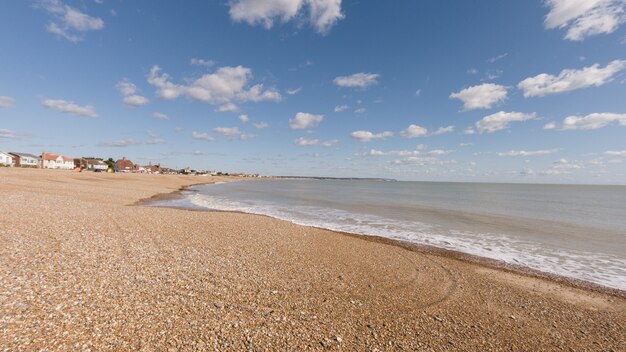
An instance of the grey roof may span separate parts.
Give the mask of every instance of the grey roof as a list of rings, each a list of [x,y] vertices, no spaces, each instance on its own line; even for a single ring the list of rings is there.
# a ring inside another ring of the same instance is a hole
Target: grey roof
[[[40,159],[40,157],[32,154],[27,153],[15,152],[10,152],[10,154],[19,155],[17,156],[24,157],[29,157],[37,159]]]

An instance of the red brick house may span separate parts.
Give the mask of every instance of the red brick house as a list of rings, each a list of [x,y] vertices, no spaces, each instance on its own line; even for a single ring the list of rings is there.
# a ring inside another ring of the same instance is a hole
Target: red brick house
[[[115,166],[115,171],[118,172],[133,172],[137,170],[139,168],[133,162],[123,157],[123,158],[116,161]]]

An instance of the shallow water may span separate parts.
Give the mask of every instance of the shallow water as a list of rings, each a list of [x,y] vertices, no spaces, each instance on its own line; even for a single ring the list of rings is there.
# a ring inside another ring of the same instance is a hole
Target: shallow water
[[[375,235],[469,253],[568,277],[576,278],[619,289],[626,290],[626,186],[547,185],[409,182],[350,180],[261,180],[197,186],[184,193],[183,199],[162,202],[157,205],[246,212],[267,215],[299,224],[368,235]]]

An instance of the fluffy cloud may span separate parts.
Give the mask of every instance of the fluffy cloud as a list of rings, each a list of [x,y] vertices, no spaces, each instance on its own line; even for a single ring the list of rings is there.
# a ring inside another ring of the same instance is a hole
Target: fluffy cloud
[[[199,132],[193,131],[192,134],[192,138],[198,140],[213,141],[214,139],[214,137],[209,134],[205,132]]]
[[[508,56],[508,53],[504,53],[490,58],[486,61],[489,63],[494,63]]]
[[[119,148],[126,147],[137,144],[134,140],[130,138],[125,138],[127,139],[120,139],[107,142],[105,142],[98,144],[98,146],[105,147],[117,147]]]
[[[279,92],[274,89],[269,89],[265,90],[262,84],[257,84],[248,88],[249,81],[252,77],[252,73],[251,69],[241,66],[231,67],[222,67],[218,69],[213,73],[206,74],[186,85],[182,85],[171,82],[169,75],[165,73],[160,73],[161,69],[156,65],[152,67],[148,76],[148,82],[157,88],[157,96],[162,99],[167,100],[172,100],[177,98],[182,95],[188,96],[198,101],[220,106],[218,111],[236,111],[237,109],[235,102],[241,102],[280,101],[282,97]]]
[[[170,118],[167,115],[159,112],[155,112],[152,114],[153,118],[161,120],[167,120]]]
[[[336,77],[333,81],[334,84],[341,87],[360,88],[364,89],[370,86],[378,84],[377,80],[380,75],[373,73],[365,73],[361,72],[348,76],[342,76]]]
[[[330,147],[337,143],[339,141],[337,140],[320,141],[319,139],[307,139],[303,137],[300,137],[295,140],[294,139],[294,144],[300,146],[315,146]]]
[[[137,87],[126,79],[125,79],[117,83],[116,87],[123,97],[123,103],[128,106],[139,106],[146,105],[149,101],[148,99],[140,95],[136,94],[138,91]]]
[[[598,129],[615,123],[621,126],[626,126],[626,114],[606,113],[594,113],[584,116],[569,116],[564,119],[560,128],[564,130],[587,130]]]
[[[289,120],[289,124],[292,129],[304,129],[316,127],[324,119],[324,115],[316,115],[302,112],[298,112],[294,118]]]
[[[608,156],[615,157],[626,157],[626,150],[622,150],[620,151],[606,151],[604,154]]]
[[[498,153],[498,156],[505,157],[521,157],[542,156],[552,154],[557,152],[559,150],[557,149],[548,149],[550,150],[545,150],[527,151],[523,150],[515,151],[517,150],[512,150],[508,152],[502,152]]]
[[[213,131],[224,136],[231,137],[240,135],[242,132],[236,127],[229,128],[225,127],[217,127],[213,129]]]
[[[191,65],[198,66],[211,67],[215,65],[215,62],[211,60],[201,59],[196,58],[192,58],[190,62]]]
[[[404,130],[400,132],[401,137],[410,138],[419,137],[427,135],[428,132],[427,129],[417,125],[413,124],[412,124]]]
[[[268,127],[269,126],[268,123],[264,122],[260,122],[258,123],[253,123],[254,126],[258,129],[263,129]]]
[[[11,97],[5,96],[0,96],[0,108],[4,108],[13,107],[15,103],[15,99]]]
[[[434,135],[440,135],[453,132],[455,127],[456,126],[451,125],[446,127],[441,127],[435,131],[430,134]]]
[[[501,111],[496,113],[489,115],[478,121],[475,125],[478,132],[483,134],[484,132],[491,133],[500,130],[507,129],[510,127],[510,123],[515,122],[520,122],[537,118],[535,113],[507,112]],[[473,134],[475,130],[471,129],[466,129],[465,134]]]
[[[466,88],[456,93],[451,93],[450,98],[458,99],[464,102],[463,110],[469,110],[483,108],[491,108],[493,105],[506,99],[507,95],[507,88],[503,86],[491,83],[483,84]]]
[[[546,28],[550,29],[559,28],[567,28],[566,39],[574,41],[579,41],[583,40],[587,37],[600,34],[606,34],[614,32],[620,25],[626,21],[626,16],[624,15],[626,3],[622,0],[547,0],[546,3],[550,10],[544,22]]]
[[[54,19],[47,24],[46,29],[48,31],[73,42],[79,41],[83,39],[81,33],[86,31],[99,30],[104,28],[104,21],[99,18],[90,16],[76,9],[65,4],[59,0],[42,0],[40,3],[42,8],[50,14]]]
[[[551,167],[545,171],[540,173],[542,175],[552,176],[557,175],[571,174],[573,170],[577,170],[583,167],[577,162],[570,161],[566,159],[560,159],[552,163]]]
[[[248,115],[243,114],[238,117],[238,118],[241,122],[245,123],[249,121],[249,119]]]
[[[348,109],[350,107],[347,105],[337,105],[339,106],[335,106],[334,111],[335,112],[342,112]]]
[[[12,139],[17,137],[16,133],[14,131],[6,129],[0,129],[0,139]]]
[[[90,117],[94,118],[99,116],[95,111],[94,107],[89,105],[85,106],[80,106],[72,102],[58,99],[47,99],[42,102],[43,107],[49,108],[68,114],[76,116]]]
[[[598,63],[580,70],[568,69],[562,70],[558,76],[543,73],[533,77],[526,78],[518,84],[518,88],[523,91],[525,97],[542,96],[570,91],[593,86],[600,86],[612,80],[615,74],[626,68],[626,60],[614,60],[601,69]]]
[[[295,95],[299,93],[302,89],[301,87],[298,88],[292,89],[287,89],[286,92],[288,95]]]
[[[308,17],[308,21],[316,28],[319,33],[327,33],[336,22],[344,18],[344,16],[341,12],[341,0],[231,0],[229,3],[230,8],[229,13],[232,20],[239,22],[245,22],[251,25],[261,24],[268,29],[272,27],[276,19],[285,22],[298,18],[304,18]],[[308,11],[308,16],[303,14]]]
[[[450,153],[450,151],[438,149],[429,151],[420,151],[422,145],[418,145],[418,148],[415,150],[396,150],[386,151],[386,152],[374,149],[372,149],[366,154],[369,156],[400,156],[404,157],[419,156],[437,156],[444,155]]]
[[[362,142],[368,142],[375,139],[382,139],[393,136],[393,133],[389,131],[385,131],[380,133],[373,133],[369,131],[368,131],[358,130],[360,131],[355,131],[351,133],[351,137]]]

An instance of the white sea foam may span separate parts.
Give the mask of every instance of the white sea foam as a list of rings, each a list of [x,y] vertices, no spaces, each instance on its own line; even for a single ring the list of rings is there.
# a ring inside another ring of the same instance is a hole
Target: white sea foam
[[[338,231],[367,235],[374,235],[452,250],[502,261],[506,263],[525,266],[536,270],[591,282],[610,287],[626,290],[626,260],[615,255],[559,248],[524,240],[504,233],[478,233],[450,229],[434,224],[428,224],[416,221],[406,221],[369,214],[309,205],[282,204],[261,199],[247,200],[232,200],[225,196],[217,196],[198,193],[188,193],[186,200],[194,207],[226,211],[238,211],[248,213],[265,215],[292,222],[299,225],[312,226]]]

